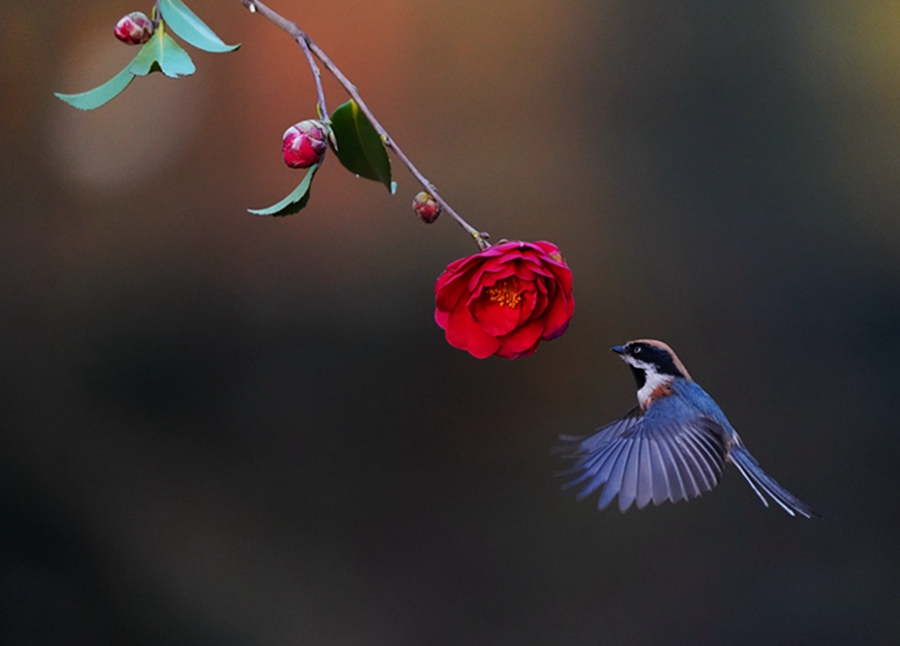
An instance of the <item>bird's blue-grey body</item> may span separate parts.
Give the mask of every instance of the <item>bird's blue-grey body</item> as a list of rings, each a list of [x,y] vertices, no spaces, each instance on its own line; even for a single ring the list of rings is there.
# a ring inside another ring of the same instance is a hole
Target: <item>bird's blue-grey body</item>
[[[620,510],[624,512],[634,503],[641,509],[652,501],[656,506],[667,500],[674,502],[695,498],[713,489],[720,480],[726,461],[736,466],[767,507],[767,495],[791,515],[816,516],[814,512],[762,471],[718,405],[699,385],[692,381],[681,363],[668,346],[657,341],[641,340],[613,348],[631,365],[638,383],[639,405],[623,417],[601,428],[588,438],[562,437],[568,444],[562,452],[577,462],[567,473],[578,475],[566,487],[584,485],[577,497],[584,498],[603,486],[597,506],[604,509],[618,494]]]

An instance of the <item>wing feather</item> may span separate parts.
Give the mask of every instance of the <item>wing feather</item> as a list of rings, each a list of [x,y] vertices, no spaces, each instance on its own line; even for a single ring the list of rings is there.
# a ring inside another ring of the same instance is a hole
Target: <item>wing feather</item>
[[[649,468],[652,475],[652,500],[655,505],[659,505],[667,499],[670,499],[672,495],[672,489],[668,477],[666,465],[662,454],[658,440],[655,438],[649,438],[646,444],[648,451]]]
[[[669,498],[673,503],[688,499],[687,490],[682,477],[680,469],[673,452],[667,441],[663,437],[658,437],[657,440],[660,453],[666,472],[669,484]]]
[[[708,463],[713,469],[717,475],[717,479],[721,477],[724,468],[725,458],[727,452],[721,434],[717,433],[715,424],[710,420],[702,420],[697,432],[693,433],[691,437],[704,451]],[[706,428],[712,424],[712,428]]]
[[[618,453],[614,464],[611,465],[608,479],[599,499],[598,504],[598,509],[604,509],[621,490],[624,470],[632,447],[632,442],[623,441],[621,444],[621,449]]]
[[[641,450],[642,438],[639,434],[630,443],[629,457],[624,469],[622,479],[622,485],[619,492],[619,503],[620,511],[624,512],[631,506],[637,497],[640,472],[640,456]]]
[[[586,455],[594,452],[610,441],[621,435],[637,422],[643,416],[640,408],[636,406],[629,411],[622,417],[599,428],[589,437],[565,435],[559,437],[566,445],[557,447],[552,451],[563,457],[576,457]]]
[[[582,471],[581,476],[562,485],[563,490],[571,488],[587,480],[593,479],[598,472],[597,465],[606,459],[610,452],[616,450],[620,445],[616,443],[609,443],[604,446],[595,454],[582,459],[576,466],[571,469],[562,472],[558,475],[571,475]],[[591,491],[595,490],[597,486],[592,486]],[[593,480],[592,482],[589,486],[593,485]],[[602,484],[600,481],[597,485]]]
[[[698,439],[695,433],[687,433],[682,436],[686,445],[691,447],[692,454],[695,458],[700,469],[704,476],[707,487],[705,491],[711,490],[719,481],[719,477],[721,473],[721,469],[716,467],[715,458],[705,446],[702,440]]]
[[[643,436],[640,441],[640,448],[638,482],[636,502],[638,510],[644,508],[652,499],[654,491],[654,474],[651,466],[650,447],[651,437]]]
[[[694,476],[692,469],[693,463],[688,461],[685,456],[684,451],[674,437],[664,437],[663,441],[667,447],[672,458],[675,468],[681,479],[683,486],[684,499],[689,500],[697,497],[701,495],[701,490]]]
[[[657,506],[666,500],[674,502],[695,498],[715,487],[721,478],[725,460],[724,431],[711,419],[699,416],[674,425],[665,414],[641,415],[640,410],[632,410],[626,416],[600,428],[594,435],[586,438],[562,438],[570,443],[562,453],[576,463],[566,474],[576,476],[564,488],[586,484],[576,496],[579,500],[602,488],[597,507],[604,510],[617,495],[619,509],[624,512],[634,504],[640,509],[652,502]],[[653,407],[666,406],[666,400],[659,400]]]
[[[580,500],[589,495],[602,485],[606,483],[617,456],[625,446],[623,443],[613,443],[603,448],[583,476],[572,484],[577,484],[586,479],[591,478],[589,484],[581,491],[577,494],[577,499]]]
[[[697,492],[695,497],[712,488],[712,483],[710,483],[704,470],[701,466],[694,449],[693,445],[688,442],[685,436],[680,434],[670,438],[673,447],[677,447],[680,452],[680,456],[685,464],[696,485]]]

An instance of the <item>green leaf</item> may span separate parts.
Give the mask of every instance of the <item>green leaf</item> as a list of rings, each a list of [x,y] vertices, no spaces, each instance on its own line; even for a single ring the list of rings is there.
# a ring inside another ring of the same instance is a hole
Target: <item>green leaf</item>
[[[331,118],[331,126],[337,140],[337,147],[334,151],[342,165],[356,175],[382,183],[391,191],[391,166],[387,151],[381,137],[361,110],[356,102],[351,100],[335,110]]]
[[[241,44],[233,45],[227,45],[195,14],[180,0],[160,0],[159,7],[162,16],[174,33],[190,44],[205,51],[216,53],[233,51],[239,48]]]
[[[128,86],[135,76],[145,76],[150,73],[159,71],[172,78],[193,74],[196,69],[189,55],[176,41],[166,34],[164,22],[160,22],[159,26],[149,41],[143,45],[135,58],[117,75],[102,85],[87,92],[76,94],[54,93],[58,98],[81,110],[92,110],[105,104],[119,94]]]
[[[285,198],[273,206],[263,209],[256,210],[252,209],[247,209],[251,213],[259,215],[284,216],[296,213],[307,205],[310,197],[310,187],[313,177],[321,164],[316,164],[309,168],[305,177],[301,183]]]
[[[173,78],[193,74],[196,70],[195,66],[187,52],[179,46],[177,42],[165,33],[164,24],[160,24],[152,38],[142,46],[141,51],[128,67],[131,73],[138,76],[145,76],[154,71],[161,71],[167,76]]]
[[[128,66],[107,82],[93,89],[83,93],[71,94],[54,93],[55,96],[76,108],[82,110],[93,110],[112,100],[126,88],[134,78],[134,74],[130,70],[131,62]]]

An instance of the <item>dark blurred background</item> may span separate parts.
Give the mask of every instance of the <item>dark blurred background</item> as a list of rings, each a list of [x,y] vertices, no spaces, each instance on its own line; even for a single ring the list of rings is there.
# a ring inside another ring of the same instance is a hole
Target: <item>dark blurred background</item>
[[[331,155],[318,175],[309,208],[288,219],[257,218],[244,211],[274,204],[301,179],[280,161],[281,133],[291,123],[314,116],[315,89],[299,48],[284,34],[234,1],[192,0],[190,4],[238,53],[214,56],[189,48],[199,70],[186,80],[145,77],[96,113],[77,112],[51,95],[94,88],[135,55],[110,35],[117,18],[152,3],[1,0],[0,5],[0,421],[0,642],[31,645],[397,645],[804,644],[895,643],[900,630],[897,380],[900,348],[900,6],[896,2],[650,2],[272,0],[272,7],[300,23],[351,78],[394,137],[460,212],[495,238],[547,239],[559,244],[575,274],[576,314],[567,334],[525,360],[477,360],[447,345],[433,320],[433,284],[446,264],[477,249],[448,217],[425,227],[409,208],[418,185],[395,163],[398,195],[346,173]],[[607,348],[644,335],[667,340],[727,413],[767,472],[825,516],[819,521],[790,518],[778,508],[765,509],[733,468],[716,491],[697,501],[619,514],[561,492],[549,448],[560,433],[584,434],[633,406],[633,378]],[[346,99],[330,79],[326,85],[331,110]]]

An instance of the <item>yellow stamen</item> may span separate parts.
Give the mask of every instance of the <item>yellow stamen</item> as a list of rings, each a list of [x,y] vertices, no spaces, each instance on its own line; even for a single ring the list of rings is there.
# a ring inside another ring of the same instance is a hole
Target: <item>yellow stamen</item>
[[[515,308],[521,303],[522,297],[522,293],[512,287],[513,279],[509,278],[497,282],[494,286],[487,289],[486,292],[490,300],[506,307]]]

